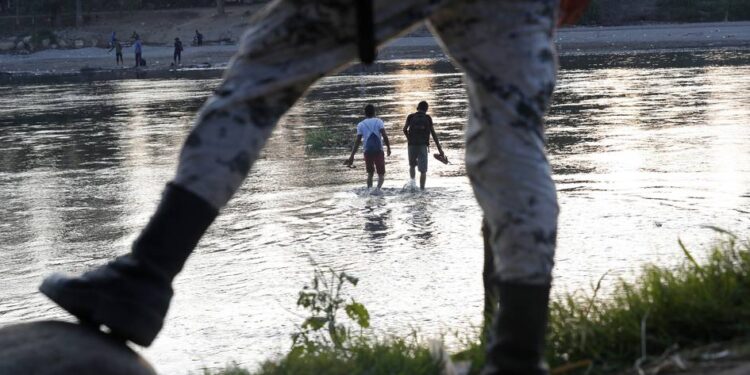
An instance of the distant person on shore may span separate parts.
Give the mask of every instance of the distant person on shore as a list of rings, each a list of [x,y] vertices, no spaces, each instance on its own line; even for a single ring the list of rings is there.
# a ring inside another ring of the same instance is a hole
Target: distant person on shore
[[[443,158],[445,157],[434,128],[431,116],[427,115],[428,105],[427,101],[421,101],[417,106],[417,112],[411,114],[407,117],[403,131],[407,138],[408,142],[408,156],[410,171],[411,186],[415,186],[415,168],[418,168],[420,175],[420,189],[424,190],[425,186],[429,155],[428,147],[431,134],[439,153]]]
[[[115,46],[115,42],[117,41],[116,37],[116,33],[114,30],[111,34],[110,41],[110,47],[114,47]]]
[[[196,28],[195,33],[194,39],[193,41],[194,45],[199,46],[201,46],[203,42],[203,34],[201,34]]]
[[[383,143],[385,143],[387,150],[387,156],[391,155],[390,143],[382,120],[375,117],[375,108],[371,103],[365,106],[364,112],[366,118],[357,125],[357,133],[350,157],[343,163],[348,166],[352,165],[356,153],[360,144],[364,142],[363,148],[364,158],[367,175],[367,187],[372,189],[373,181],[373,175],[377,170],[378,180],[377,186],[373,193],[377,194],[381,192],[381,188],[384,182],[385,168],[385,156],[383,150]]]
[[[176,37],[174,43],[174,44],[173,64],[178,65],[176,64],[181,64],[181,53],[183,50],[183,45],[179,38],[180,37]]]
[[[117,65],[124,64],[122,52],[123,47],[119,40],[115,38],[112,43],[114,43],[108,52],[110,52],[114,49],[116,53],[116,63]]]
[[[134,49],[135,57],[135,61],[136,67],[139,67],[143,65],[142,56],[142,44],[140,38],[136,39],[133,45]]]
[[[173,296],[173,281],[217,216],[239,190],[282,116],[320,79],[341,70],[359,56],[363,62],[372,62],[375,49],[425,20],[453,62],[464,72],[468,102],[465,150],[466,173],[486,222],[485,246],[493,258],[493,268],[487,279],[498,297],[492,325],[488,331],[482,375],[516,374],[549,375],[544,359],[548,309],[558,225],[557,193],[546,153],[543,119],[556,83],[557,61],[554,39],[558,12],[558,0],[390,0],[358,1],[340,0],[312,1],[275,0],[267,5],[253,19],[219,85],[201,108],[181,150],[175,175],[165,187],[157,208],[127,253],[75,277],[56,273],[44,279],[39,291],[92,328],[104,325],[118,339],[149,347],[162,328]],[[361,130],[362,136],[371,127],[380,129],[371,108]],[[451,293],[450,285],[436,285],[444,294]],[[577,1],[579,10],[586,1]],[[105,249],[120,253],[121,248]]]

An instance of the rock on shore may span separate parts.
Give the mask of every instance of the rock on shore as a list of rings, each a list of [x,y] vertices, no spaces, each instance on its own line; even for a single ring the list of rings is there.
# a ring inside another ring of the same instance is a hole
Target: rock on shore
[[[65,374],[88,375],[155,375],[153,368],[141,357],[124,344],[102,333],[77,324],[55,321],[41,321],[8,326],[0,329],[0,375],[61,375]]]

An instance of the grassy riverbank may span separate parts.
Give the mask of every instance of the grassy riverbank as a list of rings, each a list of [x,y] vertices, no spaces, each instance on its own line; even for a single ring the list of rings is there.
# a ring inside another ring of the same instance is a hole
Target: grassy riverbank
[[[215,375],[249,375],[253,374],[272,375],[311,374],[338,375],[367,374],[373,375],[410,374],[441,374],[442,365],[434,359],[426,345],[421,345],[410,339],[395,339],[387,341],[374,341],[362,340],[349,349],[344,353],[333,350],[323,351],[310,355],[303,355],[291,354],[278,361],[270,361],[263,364],[259,370],[251,372],[236,366],[231,366],[221,371],[204,373]]]
[[[750,334],[750,267],[750,244],[730,234],[722,233],[722,239],[715,244],[704,261],[698,262],[690,251],[681,244],[685,259],[679,267],[670,269],[653,265],[645,267],[640,277],[634,282],[619,281],[613,292],[606,297],[598,296],[599,286],[589,293],[569,294],[551,304],[547,359],[554,368],[579,367],[565,374],[583,373],[591,366],[590,374],[616,373],[632,367],[637,360],[646,365],[676,347],[689,348],[730,340],[747,339]],[[279,360],[269,361],[253,372],[235,366],[204,374],[223,375],[254,374],[261,375],[284,374],[439,374],[444,367],[426,344],[414,338],[383,340],[354,336],[346,349],[324,346],[313,352],[294,351]],[[470,374],[477,374],[483,362],[482,344],[478,341],[468,344],[464,352],[453,355],[453,361],[471,361]]]
[[[553,303],[551,310],[551,322],[548,358],[555,364],[591,358],[600,370],[620,368],[631,364],[642,355],[641,350],[645,345],[647,356],[659,356],[675,345],[682,347],[693,347],[745,337],[750,333],[750,250],[747,243],[731,235],[727,236],[712,249],[704,262],[697,262],[689,250],[679,243],[685,255],[684,263],[676,269],[668,269],[656,266],[646,266],[636,283],[619,282],[613,294],[607,299],[596,298],[596,293],[590,296],[570,295]]]

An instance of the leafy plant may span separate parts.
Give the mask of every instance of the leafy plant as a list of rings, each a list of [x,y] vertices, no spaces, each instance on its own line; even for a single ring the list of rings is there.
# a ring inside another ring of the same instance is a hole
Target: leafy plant
[[[357,302],[351,297],[347,299],[343,292],[346,285],[356,286],[359,279],[344,272],[337,272],[331,268],[324,270],[316,268],[312,282],[301,289],[296,305],[303,308],[310,314],[299,327],[299,331],[292,335],[292,354],[313,353],[323,349],[346,350],[353,336],[351,329],[338,320],[338,314],[343,310],[348,318],[358,326],[361,331],[370,326],[370,319],[369,312],[363,304]]]

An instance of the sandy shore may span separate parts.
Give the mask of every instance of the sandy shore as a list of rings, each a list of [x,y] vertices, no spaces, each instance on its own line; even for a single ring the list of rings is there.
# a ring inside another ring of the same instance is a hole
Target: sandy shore
[[[171,67],[173,50],[171,46],[157,45],[145,45],[143,55],[149,64],[146,69],[133,70],[134,58],[132,49],[124,49],[125,66],[116,66],[114,54],[102,48],[93,48],[45,50],[26,55],[0,54],[0,82],[8,82],[31,76],[62,76],[79,75],[90,78],[124,78],[138,75],[158,76],[184,74],[198,70],[216,71],[223,69],[237,49],[237,44],[194,47],[187,46],[183,54],[182,66],[177,69]],[[568,28],[559,30],[556,41],[561,55],[576,54],[606,54],[637,51],[672,50],[691,48],[750,48],[750,22],[728,22],[723,23],[677,24],[612,27],[588,27]],[[379,52],[379,59],[386,60],[413,58],[438,58],[444,56],[435,39],[429,36],[421,37],[412,36],[394,40]]]

